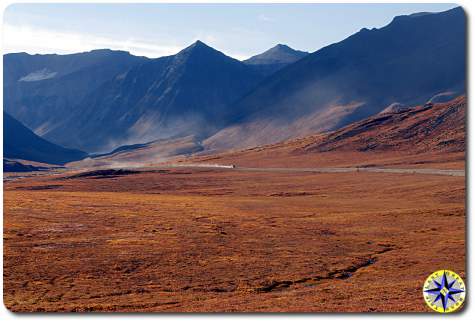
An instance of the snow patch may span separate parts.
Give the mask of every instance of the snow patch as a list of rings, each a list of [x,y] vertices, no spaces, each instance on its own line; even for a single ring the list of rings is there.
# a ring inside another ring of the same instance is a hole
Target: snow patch
[[[51,71],[46,68],[43,68],[43,69],[35,71],[25,76],[21,77],[18,81],[30,82],[39,81],[43,80],[50,79],[56,76],[57,72],[55,72]]]

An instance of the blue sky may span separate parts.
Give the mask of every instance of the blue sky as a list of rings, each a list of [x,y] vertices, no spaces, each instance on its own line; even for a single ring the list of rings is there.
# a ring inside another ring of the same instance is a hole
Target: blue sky
[[[8,7],[4,13],[3,44],[4,52],[53,53],[70,53],[102,48],[126,50],[134,54],[155,57],[173,54],[199,39],[226,54],[239,59],[243,59],[263,51],[279,43],[286,44],[296,49],[313,52],[325,46],[343,39],[363,28],[379,28],[389,23],[394,16],[419,12],[437,12],[454,8],[455,4],[271,4],[80,4],[51,4],[15,4]]]

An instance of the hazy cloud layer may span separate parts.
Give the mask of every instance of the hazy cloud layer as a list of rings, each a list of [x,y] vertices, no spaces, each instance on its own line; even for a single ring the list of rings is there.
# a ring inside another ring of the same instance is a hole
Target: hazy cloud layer
[[[154,58],[174,54],[183,48],[183,46],[173,45],[161,45],[143,40],[135,39],[127,39],[121,40],[85,34],[69,32],[63,32],[44,29],[34,28],[27,26],[19,26],[4,24],[3,37],[3,42],[4,52],[18,52],[27,51],[30,53],[39,53],[43,54],[50,53],[57,53],[61,54],[72,53],[104,48],[129,51],[134,55],[145,56]]]

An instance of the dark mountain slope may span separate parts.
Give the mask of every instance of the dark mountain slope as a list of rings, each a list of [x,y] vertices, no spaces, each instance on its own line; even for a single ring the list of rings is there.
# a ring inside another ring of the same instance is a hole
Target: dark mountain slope
[[[440,92],[452,92],[460,94],[465,92],[466,46],[465,42],[466,24],[465,14],[460,7],[442,13],[396,17],[390,24],[383,28],[370,30],[365,29],[342,41],[324,48],[277,72],[233,107],[237,114],[234,118],[239,120],[231,126],[205,141],[207,148],[218,149],[250,146],[274,142],[325,130],[332,130],[374,114],[396,102],[409,106],[424,102]]]
[[[64,145],[77,147],[90,151],[103,151],[114,148],[122,144],[133,144],[164,138],[192,135],[205,138],[228,122],[229,113],[228,106],[248,92],[262,79],[263,75],[250,66],[227,56],[199,41],[175,55],[156,59],[146,62],[115,78],[84,99],[81,103],[84,108],[75,113],[64,126],[46,136]],[[71,135],[60,135],[67,132]]]
[[[43,167],[39,167],[31,165],[23,164],[17,161],[9,160],[4,158],[3,161],[3,172],[25,172],[38,171],[45,170],[48,168]]]
[[[94,91],[119,73],[125,72],[133,66],[149,59],[142,57],[133,56],[126,52],[107,50],[96,50],[89,52],[67,55],[31,55],[24,53],[4,55],[4,110],[34,130],[37,134],[45,135],[62,124],[66,116],[77,110],[81,110],[83,106],[78,105],[86,95]]]
[[[67,149],[49,142],[36,135],[33,132],[11,116],[4,112],[3,114],[4,134],[4,140],[3,145],[5,158],[21,159],[45,163],[61,165],[72,161],[79,160],[87,156],[87,154],[78,150]]]

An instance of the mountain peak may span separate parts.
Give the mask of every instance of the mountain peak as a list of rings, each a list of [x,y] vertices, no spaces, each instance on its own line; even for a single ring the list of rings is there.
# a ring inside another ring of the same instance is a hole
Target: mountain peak
[[[197,40],[192,44],[182,50],[174,56],[177,62],[182,62],[191,60],[194,61],[197,59],[201,61],[205,60],[214,59],[222,59],[227,58],[230,60],[235,60],[232,58],[227,56],[219,51],[199,40]]]
[[[196,41],[187,47],[182,50],[182,51],[201,50],[209,50],[218,51],[213,48],[209,46],[200,40],[196,40]]]
[[[209,46],[203,42],[199,40],[198,40],[193,43],[179,52],[176,56],[189,56],[195,53],[210,54],[214,53],[218,53],[222,54],[222,53],[215,49]]]
[[[198,39],[199,40],[196,40],[193,44],[193,45],[198,46],[207,46],[205,43]]]
[[[295,50],[288,46],[288,45],[280,43],[270,49],[274,49],[285,50],[295,51]]]
[[[307,52],[297,50],[293,49],[287,45],[279,43],[273,47],[262,53],[254,56],[244,61],[245,63],[249,64],[258,65],[281,64],[287,64],[292,63],[302,58],[308,54]]]

